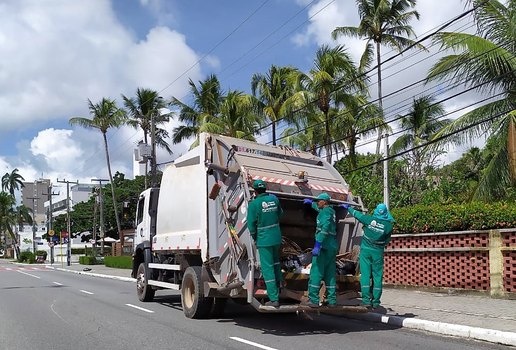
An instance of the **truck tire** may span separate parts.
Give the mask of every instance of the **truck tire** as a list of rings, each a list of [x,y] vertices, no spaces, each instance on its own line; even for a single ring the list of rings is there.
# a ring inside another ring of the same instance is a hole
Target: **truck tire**
[[[154,299],[155,291],[152,286],[148,285],[148,280],[150,276],[150,271],[146,263],[141,263],[139,264],[136,276],[137,291],[138,299],[143,302],[149,302]]]
[[[183,310],[186,317],[195,319],[206,318],[209,314],[211,310],[213,302],[213,298],[208,298],[204,297],[201,282],[201,272],[202,270],[200,266],[191,266],[186,269],[182,279],[181,290],[181,298]]]

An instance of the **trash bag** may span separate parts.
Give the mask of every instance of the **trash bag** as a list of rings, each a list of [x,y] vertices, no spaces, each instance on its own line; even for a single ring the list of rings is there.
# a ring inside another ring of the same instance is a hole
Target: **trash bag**
[[[338,260],[336,261],[337,267],[336,265],[337,274],[340,275],[355,275],[356,271],[356,264],[354,261],[348,260]]]
[[[305,252],[300,254],[299,253],[297,257],[299,261],[302,266],[306,266],[311,263],[312,259],[312,253],[310,250],[309,252]]]
[[[281,265],[282,269],[286,272],[297,272],[302,266],[297,256],[291,255],[281,260]]]

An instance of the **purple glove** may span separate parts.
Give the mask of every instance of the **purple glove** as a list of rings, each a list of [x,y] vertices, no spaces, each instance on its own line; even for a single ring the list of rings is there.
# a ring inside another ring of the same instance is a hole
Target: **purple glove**
[[[350,205],[346,203],[342,204],[341,204],[338,206],[345,209],[349,209]]]
[[[307,198],[303,200],[303,203],[306,204],[311,205],[313,202],[313,200]]]
[[[316,241],[314,247],[312,251],[312,256],[318,256],[320,252],[321,247],[321,243]]]

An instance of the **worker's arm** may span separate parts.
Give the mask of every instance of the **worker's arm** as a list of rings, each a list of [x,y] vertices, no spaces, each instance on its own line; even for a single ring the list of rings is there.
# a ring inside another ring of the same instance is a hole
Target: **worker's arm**
[[[363,224],[368,224],[367,220],[366,222],[367,215],[363,214],[363,213],[358,211],[351,207],[348,208],[348,213],[354,217],[360,222]]]
[[[254,206],[252,202],[249,204],[247,216],[247,222],[250,233],[253,239],[256,240],[258,218],[256,210],[256,206],[255,204]]]

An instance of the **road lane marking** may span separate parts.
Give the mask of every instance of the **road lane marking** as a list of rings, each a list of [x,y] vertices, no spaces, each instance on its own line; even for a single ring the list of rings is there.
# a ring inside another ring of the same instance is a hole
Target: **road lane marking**
[[[55,284],[59,286],[60,286],[64,285],[58,282],[53,282],[53,284]]]
[[[40,279],[40,277],[32,274],[28,273],[18,270],[16,271],[22,274],[30,276],[35,278]]]
[[[80,292],[82,292],[86,294],[93,295],[94,293],[84,290],[80,290]]]
[[[143,308],[132,304],[124,304],[127,306],[143,311],[150,313],[154,313],[154,311]]]
[[[277,349],[270,347],[257,343],[250,341],[237,337],[230,337],[230,339],[244,343],[250,345],[263,349],[270,350],[277,350]]]
[[[64,318],[62,317],[56,312],[54,308],[56,301],[57,300],[54,300],[50,307],[52,312],[59,318],[64,322],[66,323],[66,320],[62,319]]]

